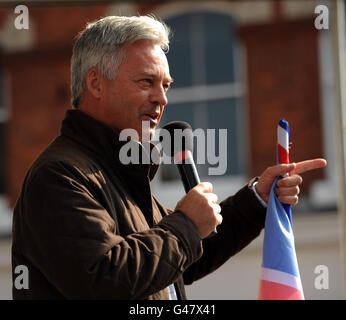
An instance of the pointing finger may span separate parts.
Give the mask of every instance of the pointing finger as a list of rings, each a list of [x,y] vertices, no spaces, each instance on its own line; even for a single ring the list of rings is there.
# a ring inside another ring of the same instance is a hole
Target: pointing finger
[[[327,165],[327,161],[324,159],[320,159],[320,158],[318,159],[308,160],[296,163],[296,167],[294,171],[294,173],[301,173],[315,169],[322,168],[326,166]]]

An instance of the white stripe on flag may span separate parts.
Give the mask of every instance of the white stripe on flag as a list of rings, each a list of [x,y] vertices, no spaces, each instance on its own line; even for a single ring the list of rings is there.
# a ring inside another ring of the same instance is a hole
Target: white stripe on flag
[[[300,280],[301,279],[297,277],[288,273],[272,269],[262,267],[261,274],[261,279],[281,284],[295,288],[302,292],[303,292],[302,285]]]
[[[280,126],[278,126],[278,132],[277,139],[278,137],[278,142],[282,147],[286,149],[287,152],[289,152],[289,136],[287,131]]]

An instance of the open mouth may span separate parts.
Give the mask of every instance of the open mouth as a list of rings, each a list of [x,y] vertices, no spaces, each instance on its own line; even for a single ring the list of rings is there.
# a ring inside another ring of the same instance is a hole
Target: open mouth
[[[159,118],[159,114],[155,114],[157,113],[153,114],[145,114],[145,117],[149,118],[148,121],[149,119],[154,121],[156,122]]]

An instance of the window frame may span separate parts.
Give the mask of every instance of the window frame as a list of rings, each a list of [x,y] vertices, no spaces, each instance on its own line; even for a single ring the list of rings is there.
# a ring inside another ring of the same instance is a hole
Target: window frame
[[[205,84],[186,87],[179,87],[170,89],[167,95],[170,106],[176,103],[175,107],[179,107],[178,103],[184,103],[188,102],[197,103],[206,103],[214,100],[230,98],[236,98],[236,108],[242,108],[242,131],[243,153],[241,161],[244,161],[244,173],[242,174],[203,177],[202,181],[208,179],[214,186],[214,192],[219,195],[219,199],[223,199],[236,192],[247,183],[248,177],[248,160],[246,156],[249,150],[248,141],[248,118],[246,86],[246,80],[245,51],[240,41],[236,41],[233,48],[234,52],[234,82],[230,82],[217,84]],[[152,183],[152,191],[157,194],[159,199],[162,199],[166,206],[174,208],[177,201],[185,194],[180,180],[163,181],[161,178],[161,167]],[[228,12],[215,11],[209,8],[201,10],[196,7],[195,10],[185,10],[177,11],[173,14],[165,15],[159,15],[163,20],[185,14],[192,14],[196,12],[214,13],[222,15],[229,16],[234,19],[234,15]]]

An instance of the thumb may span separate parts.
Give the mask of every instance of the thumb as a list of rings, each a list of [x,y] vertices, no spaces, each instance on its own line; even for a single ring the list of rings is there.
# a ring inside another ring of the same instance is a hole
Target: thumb
[[[271,167],[268,168],[265,173],[267,176],[268,177],[274,178],[278,176],[282,176],[292,171],[296,168],[296,163],[291,163],[289,164],[281,164]]]

